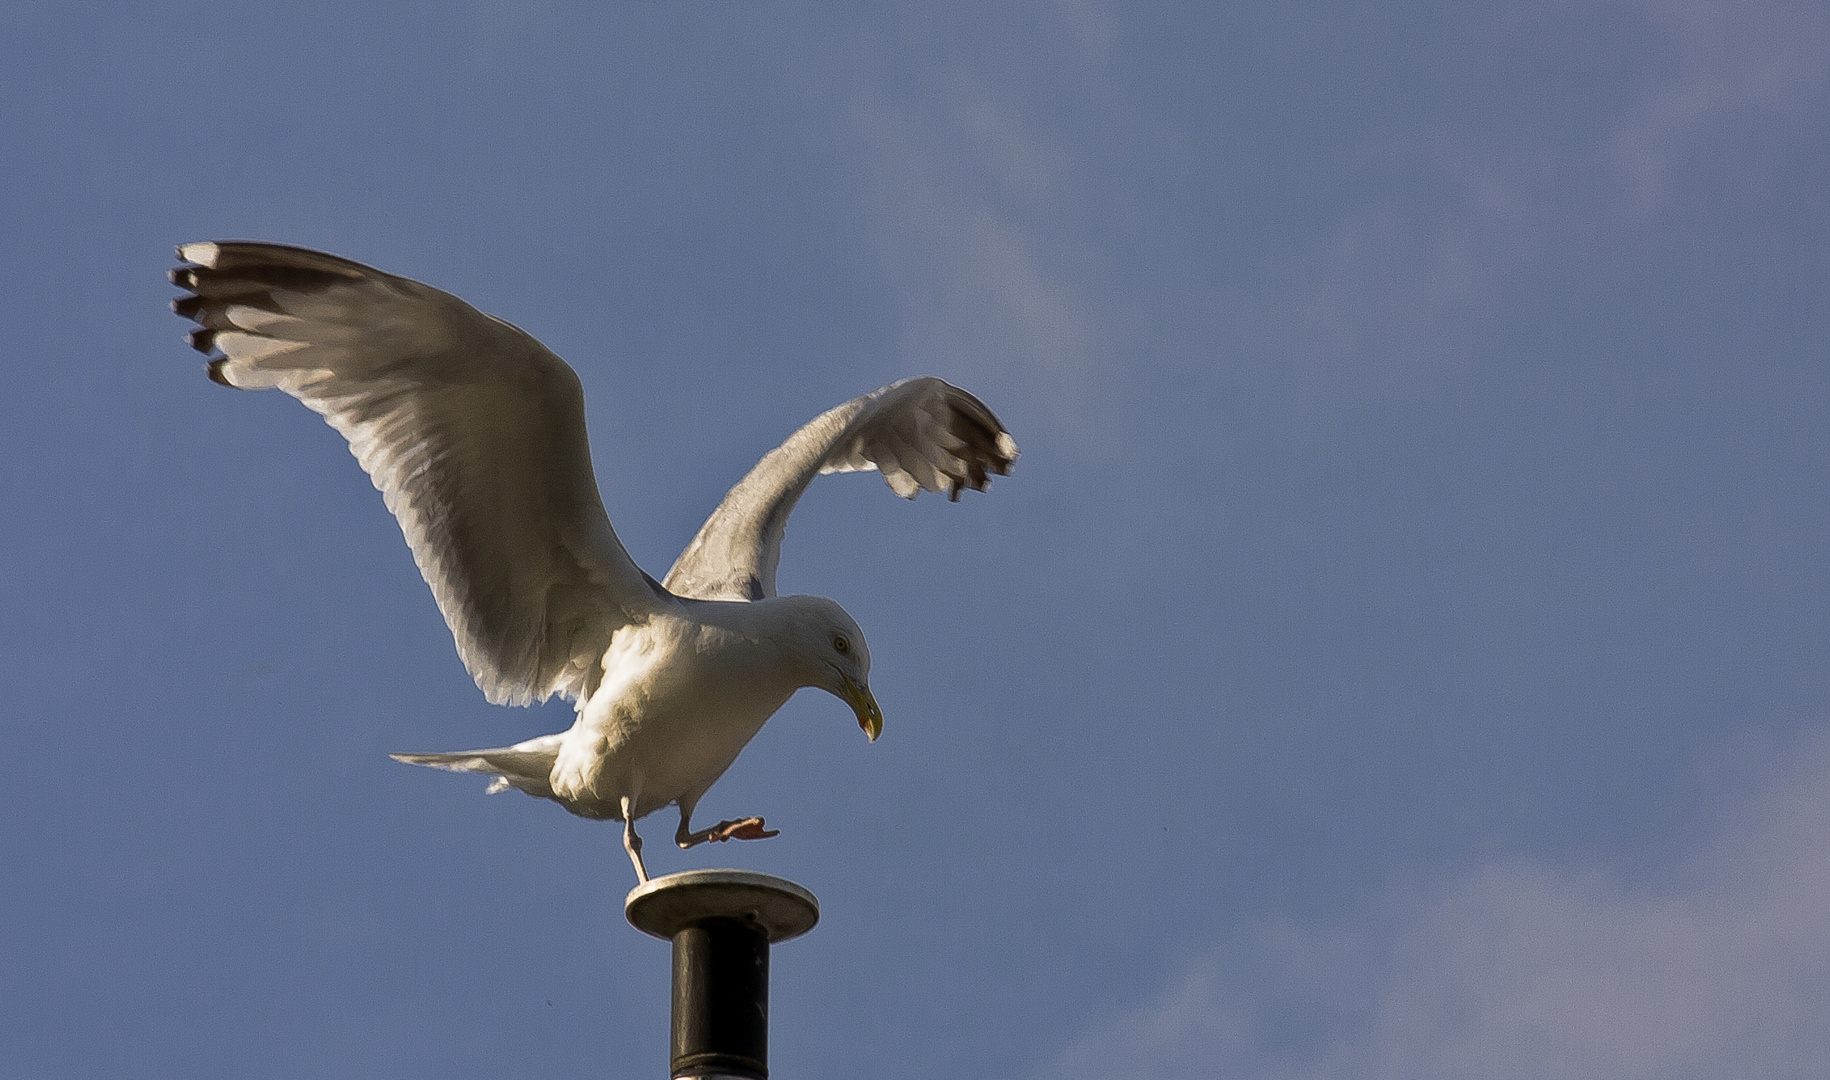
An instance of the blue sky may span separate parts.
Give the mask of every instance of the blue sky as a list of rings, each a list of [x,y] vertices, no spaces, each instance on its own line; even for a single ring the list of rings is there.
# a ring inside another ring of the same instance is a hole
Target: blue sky
[[[792,520],[780,582],[843,602],[869,634],[886,736],[868,746],[840,702],[805,693],[783,710],[702,804],[704,817],[766,814],[779,839],[681,854],[651,844],[656,872],[727,863],[795,877],[823,898],[821,928],[776,954],[773,1062],[780,1076],[1047,1077],[1821,1076],[1830,1043],[1830,229],[1830,12],[1778,0],[1464,4],[1125,5],[1075,2],[881,9],[809,4],[70,5],[0,0],[0,221],[11,347],[0,371],[0,668],[13,766],[0,793],[0,1074],[75,1077],[659,1075],[666,1058],[666,950],[621,921],[630,874],[614,829],[384,755],[498,744],[566,726],[568,708],[494,709],[472,686],[392,520],[333,432],[287,398],[214,387],[166,307],[172,244],[232,236],[316,246],[444,287],[536,334],[580,371],[606,505],[637,561],[660,574],[731,481],[807,417],[902,375],[937,374],[979,393],[1013,429],[1025,456],[987,496],[901,503],[874,477],[820,481]]]

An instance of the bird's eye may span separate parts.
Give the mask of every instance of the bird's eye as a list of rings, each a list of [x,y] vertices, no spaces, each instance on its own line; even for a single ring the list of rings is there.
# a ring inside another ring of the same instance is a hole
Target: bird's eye
[[[836,651],[842,654],[847,653],[850,647],[850,643],[846,637],[842,635],[835,635],[832,641],[833,646]]]

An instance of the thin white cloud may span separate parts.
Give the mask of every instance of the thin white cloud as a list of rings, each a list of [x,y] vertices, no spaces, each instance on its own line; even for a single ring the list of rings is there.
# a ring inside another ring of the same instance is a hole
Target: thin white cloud
[[[1672,170],[1680,166],[1707,125],[1756,110],[1794,119],[1815,111],[1830,83],[1830,9],[1820,3],[1789,0],[1638,0],[1633,4],[1666,34],[1678,52],[1673,75],[1647,89],[1617,131],[1612,152],[1642,213],[1656,207]]]
[[[1208,956],[1150,1005],[1095,1026],[1040,1075],[1069,1080],[1136,1080],[1198,1076],[1341,1078],[1608,1078],[1801,1078],[1830,1076],[1830,736],[1820,734],[1797,751],[1789,768],[1730,815],[1730,822],[1681,869],[1679,885],[1649,890],[1623,885],[1606,874],[1525,863],[1491,864],[1424,898],[1395,902],[1357,927],[1325,931],[1283,923],[1252,928]]]
[[[862,95],[852,113],[859,134],[870,149],[871,182],[866,196],[880,257],[905,298],[906,351],[911,355],[973,358],[1014,357],[1054,374],[1076,374],[1086,362],[1088,332],[1072,284],[1037,254],[1033,233],[1006,204],[1013,194],[1032,207],[1043,204],[1055,167],[1049,152],[973,80],[954,79],[958,99],[950,109],[916,113],[878,94]]]
[[[914,370],[954,371],[995,394],[1000,384],[1049,387],[1046,403],[1064,424],[1083,414],[1100,350],[1102,298],[1090,296],[1082,273],[1083,215],[1092,211],[1077,186],[1082,170],[1076,155],[1089,149],[1054,131],[1023,95],[1026,81],[963,48],[937,56],[912,15],[907,26],[847,37],[839,60],[822,75],[842,102],[860,179],[859,202],[866,233],[901,309],[903,353]],[[1073,3],[1036,3],[1014,9],[1038,40],[1025,62],[1047,66],[1073,94],[1097,97],[1110,21],[1100,4],[1081,0]]]

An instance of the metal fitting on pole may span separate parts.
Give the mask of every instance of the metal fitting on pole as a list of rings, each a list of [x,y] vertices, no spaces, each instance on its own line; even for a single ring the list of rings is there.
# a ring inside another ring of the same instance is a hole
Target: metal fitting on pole
[[[738,870],[698,870],[652,879],[627,894],[625,916],[638,930],[673,943],[671,1076],[676,1080],[767,1080],[768,982],[769,945],[805,934],[819,920],[818,900],[806,889],[786,879]]]

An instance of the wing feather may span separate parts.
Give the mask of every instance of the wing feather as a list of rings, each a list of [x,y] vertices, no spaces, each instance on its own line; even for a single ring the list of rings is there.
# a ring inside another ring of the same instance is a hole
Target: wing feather
[[[200,324],[191,341],[202,352],[220,351],[209,367],[213,380],[242,389],[278,388],[315,410],[342,435],[393,513],[452,633],[466,667],[492,703],[526,704],[556,694],[575,699],[590,695],[601,675],[601,659],[615,629],[645,616],[661,598],[623,549],[604,511],[591,468],[580,384],[573,370],[529,335],[437,289],[327,254],[279,245],[224,242],[184,245],[172,280],[191,294],[173,302],[175,312]]]
[[[878,469],[896,495],[912,499],[925,489],[957,500],[962,489],[986,490],[990,474],[1005,475],[1018,455],[1017,446],[996,416],[975,396],[934,377],[903,380],[834,408],[811,421],[765,457],[727,495],[671,569],[663,584],[674,594],[702,599],[753,600],[776,595],[775,579],[787,517],[810,482],[818,474]]]

